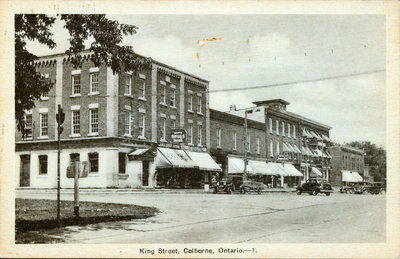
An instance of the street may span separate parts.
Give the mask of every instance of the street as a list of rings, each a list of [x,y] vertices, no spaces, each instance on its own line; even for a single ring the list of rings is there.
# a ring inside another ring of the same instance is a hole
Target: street
[[[330,196],[321,195],[315,196],[304,194],[299,196],[294,193],[264,193],[260,195],[249,193],[244,195],[236,194],[220,194],[200,193],[136,192],[132,193],[122,192],[96,192],[92,193],[82,192],[79,200],[142,205],[156,207],[162,212],[154,217],[142,220],[138,220],[92,224],[85,226],[72,226],[54,230],[45,230],[40,232],[61,238],[67,243],[338,243],[385,242],[386,220],[386,195],[362,195],[334,193]],[[56,199],[56,192],[45,192],[38,190],[16,190],[16,198]],[[73,200],[73,193],[61,193],[61,200]]]

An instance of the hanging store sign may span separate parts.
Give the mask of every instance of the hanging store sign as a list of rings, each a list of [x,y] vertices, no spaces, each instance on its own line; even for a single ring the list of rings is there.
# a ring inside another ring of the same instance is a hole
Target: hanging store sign
[[[181,143],[185,143],[186,141],[186,131],[183,129],[175,129],[177,130],[173,130],[171,136],[172,142],[175,144]]]

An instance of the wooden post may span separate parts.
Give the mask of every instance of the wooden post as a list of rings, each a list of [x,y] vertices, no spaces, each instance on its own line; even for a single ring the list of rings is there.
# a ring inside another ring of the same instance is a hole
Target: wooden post
[[[75,217],[79,217],[79,166],[80,162],[74,162],[75,164],[74,169],[75,167],[74,182],[74,213]]]

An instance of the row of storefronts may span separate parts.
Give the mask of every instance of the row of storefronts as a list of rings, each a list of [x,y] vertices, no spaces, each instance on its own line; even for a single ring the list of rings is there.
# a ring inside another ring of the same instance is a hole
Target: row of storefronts
[[[268,187],[293,187],[312,177],[318,177],[330,180],[332,175],[332,159],[341,159],[338,154],[332,155],[330,149],[333,145],[329,137],[331,127],[288,111],[285,107],[290,103],[281,99],[254,102],[255,107],[237,110],[233,104],[230,113],[209,109],[208,81],[153,60],[151,66],[138,71],[115,74],[105,66],[97,67],[89,60],[90,53],[85,53],[86,60],[80,69],[76,69],[63,54],[39,58],[36,63],[38,71],[54,82],[54,86],[47,95],[36,102],[36,107],[25,114],[26,133],[16,132],[16,187],[55,188],[57,181],[57,130],[56,115],[59,104],[65,111],[64,131],[60,135],[61,148],[60,157],[61,188],[73,188],[73,179],[66,178],[67,167],[77,161],[90,163],[90,174],[79,182],[81,187],[94,188],[203,188],[211,183],[211,179],[232,176],[238,184],[244,175],[263,183]],[[346,163],[354,165],[350,170],[355,172],[361,168],[353,163],[358,158],[346,156]],[[98,99],[97,95],[108,95],[107,99]],[[345,178],[332,179],[343,183]],[[359,151],[347,150],[353,154]]]

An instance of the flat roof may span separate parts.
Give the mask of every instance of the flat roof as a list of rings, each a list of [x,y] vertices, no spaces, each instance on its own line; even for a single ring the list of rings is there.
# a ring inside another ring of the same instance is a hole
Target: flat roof
[[[272,99],[268,100],[265,100],[252,102],[253,104],[258,105],[266,104],[275,103],[281,103],[287,105],[291,104],[290,103],[282,99]]]

